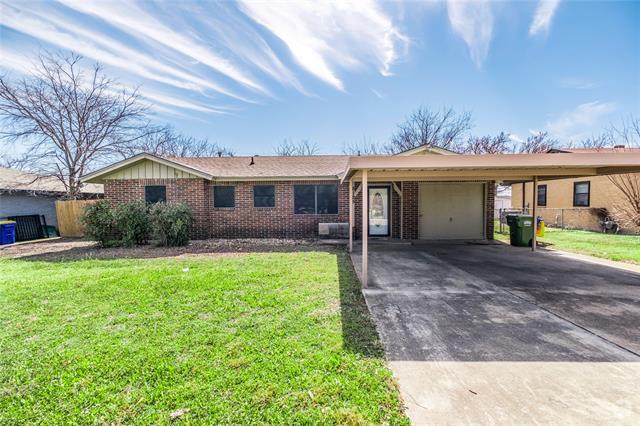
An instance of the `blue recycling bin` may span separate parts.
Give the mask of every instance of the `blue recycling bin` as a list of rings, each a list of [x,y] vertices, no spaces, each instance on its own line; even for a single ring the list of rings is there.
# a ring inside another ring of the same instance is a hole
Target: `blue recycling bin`
[[[4,221],[0,221],[0,245],[13,244],[15,243],[15,229],[16,221],[11,221],[6,220]]]

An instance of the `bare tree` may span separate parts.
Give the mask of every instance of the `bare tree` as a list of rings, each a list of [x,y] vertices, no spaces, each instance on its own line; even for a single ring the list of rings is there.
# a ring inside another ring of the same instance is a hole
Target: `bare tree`
[[[64,184],[69,198],[77,198],[81,189],[80,177],[93,167],[119,155],[126,146],[140,138],[142,129],[146,128],[145,115],[146,107],[139,102],[137,91],[119,90],[117,84],[105,76],[100,65],[96,63],[91,70],[84,71],[80,63],[82,58],[74,54],[67,56],[44,53],[40,57],[31,75],[12,82],[4,76],[0,77],[0,119],[3,125],[0,137],[9,142],[23,141],[27,149],[25,155],[13,160],[22,168],[43,176],[54,176]]]
[[[613,133],[609,128],[606,131],[599,135],[592,136],[580,142],[580,147],[587,149],[599,150],[604,148],[609,147],[613,144],[614,137]]]
[[[150,131],[134,143],[129,146],[123,152],[123,156],[128,157],[143,152],[152,154],[163,157],[193,157],[234,156],[233,150],[215,143],[211,142],[207,139],[199,139],[183,135],[175,131],[172,127],[168,126],[150,128]]]
[[[540,131],[540,132],[530,136],[520,145],[519,149],[519,153],[544,153],[558,146],[558,140],[550,138],[548,135],[548,132],[544,132]]]
[[[613,210],[613,214],[618,222],[624,226],[640,230],[640,173],[634,173],[632,174],[621,174],[608,176],[609,181],[622,193],[623,199],[614,205]],[[616,125],[612,124],[607,131],[610,134],[615,145],[627,148],[640,148],[640,119],[634,116],[622,120],[620,125]]]
[[[297,143],[290,139],[285,139],[275,150],[275,154],[279,156],[308,156],[317,155],[319,150],[317,144],[313,143],[308,140],[302,140]]]
[[[500,154],[513,152],[513,148],[508,135],[502,132],[499,135],[495,136],[470,137],[466,142],[462,148],[462,152],[466,154]]]
[[[464,135],[472,128],[472,120],[470,112],[456,113],[451,107],[446,107],[439,111],[435,111],[423,106],[414,111],[405,121],[397,126],[397,130],[392,136],[389,143],[385,146],[385,150],[390,153],[397,153],[421,146],[442,148],[457,151]]]
[[[360,142],[345,143],[342,150],[343,154],[348,155],[378,155],[383,153],[383,149],[380,145],[376,143],[363,138],[364,139]]]

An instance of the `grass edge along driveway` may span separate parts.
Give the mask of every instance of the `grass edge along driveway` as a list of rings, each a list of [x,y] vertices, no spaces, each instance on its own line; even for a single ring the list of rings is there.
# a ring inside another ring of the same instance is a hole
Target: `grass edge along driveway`
[[[544,236],[539,238],[540,242],[549,246],[554,249],[588,255],[615,261],[619,261],[636,264],[640,264],[640,236],[636,235],[607,234],[603,233],[588,231],[551,228],[546,228]],[[495,239],[509,243],[509,227],[504,224],[504,233],[499,233],[500,225],[496,221],[495,230]]]
[[[396,385],[384,361],[382,348],[346,253],[317,251],[183,259],[135,259],[52,262],[0,259],[0,423],[169,423],[173,414],[177,421],[192,423],[320,423],[351,424],[374,423],[407,424]]]

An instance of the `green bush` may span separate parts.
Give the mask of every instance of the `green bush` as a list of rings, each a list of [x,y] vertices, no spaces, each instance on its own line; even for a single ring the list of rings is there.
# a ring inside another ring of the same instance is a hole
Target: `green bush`
[[[110,203],[103,200],[86,206],[81,220],[85,227],[85,235],[90,239],[97,241],[103,247],[112,246],[117,239],[117,230],[115,222],[114,211]]]
[[[158,244],[162,246],[180,246],[188,244],[191,227],[193,222],[193,218],[191,210],[189,206],[183,203],[158,203],[151,207],[152,234],[154,238],[158,240]]]
[[[115,208],[114,215],[115,221],[121,240],[122,246],[131,247],[137,245],[142,245],[148,243],[151,227],[149,209],[147,205],[144,201],[135,201],[121,204]]]

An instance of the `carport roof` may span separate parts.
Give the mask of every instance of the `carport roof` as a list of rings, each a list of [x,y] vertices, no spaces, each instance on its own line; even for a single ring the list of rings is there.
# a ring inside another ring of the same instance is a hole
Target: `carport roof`
[[[497,180],[509,183],[532,180],[535,175],[542,180],[640,172],[640,153],[633,152],[617,153],[606,153],[511,154],[420,156],[372,156],[350,157],[343,180],[353,177],[358,180],[361,170],[368,170],[369,180],[384,179],[407,180],[411,179],[456,180]]]

